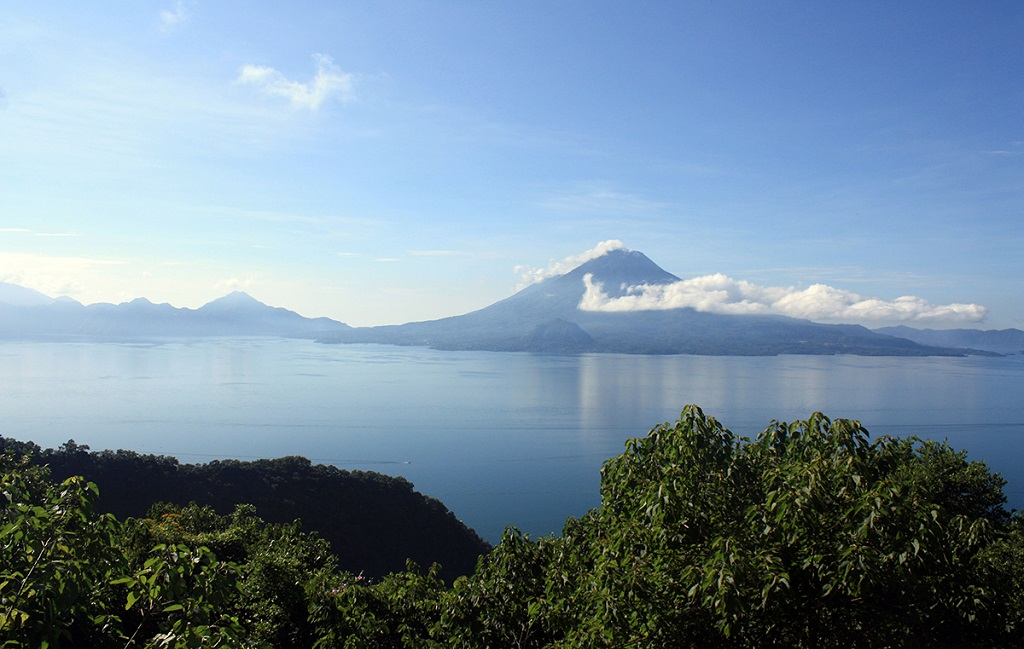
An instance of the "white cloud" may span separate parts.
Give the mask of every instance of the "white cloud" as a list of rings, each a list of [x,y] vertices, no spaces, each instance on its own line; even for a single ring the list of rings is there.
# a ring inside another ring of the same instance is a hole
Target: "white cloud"
[[[11,233],[26,234],[39,237],[76,237],[81,235],[76,233],[60,232],[40,232],[24,228],[0,228],[0,233]]]
[[[221,293],[227,293],[246,290],[254,284],[253,278],[241,278],[233,277],[215,283],[212,288]]]
[[[95,279],[108,273],[113,266],[123,270],[124,262],[117,260],[77,257],[45,256],[26,253],[0,253],[0,282],[7,282],[34,289],[52,297],[69,296],[78,299],[94,297],[86,291],[88,285],[95,283]]]
[[[662,285],[643,285],[630,287],[624,297],[612,298],[605,293],[603,287],[588,274],[584,279],[586,290],[578,308],[587,311],[616,312],[691,308],[701,311],[725,314],[773,314],[813,320],[852,322],[920,322],[965,323],[981,321],[987,313],[987,308],[974,304],[936,305],[916,296],[905,296],[890,300],[865,297],[856,293],[822,284],[815,284],[806,288],[760,286],[720,274],[709,275]]]
[[[313,57],[316,67],[316,72],[312,80],[306,83],[288,80],[280,71],[270,67],[247,65],[242,68],[236,83],[252,85],[267,95],[283,97],[295,107],[315,110],[329,97],[338,95],[343,102],[351,100],[353,95],[354,74],[342,72],[329,56],[316,53]]]
[[[606,240],[589,250],[577,255],[567,257],[560,261],[553,261],[545,268],[537,268],[526,265],[516,265],[513,270],[520,276],[520,283],[515,290],[520,290],[528,286],[542,281],[548,278],[564,274],[588,261],[602,256],[608,252],[626,248],[620,240]]]
[[[190,19],[190,15],[186,7],[186,3],[181,0],[174,3],[173,9],[160,11],[161,27],[162,31],[167,32],[173,31],[179,26],[185,23]]]

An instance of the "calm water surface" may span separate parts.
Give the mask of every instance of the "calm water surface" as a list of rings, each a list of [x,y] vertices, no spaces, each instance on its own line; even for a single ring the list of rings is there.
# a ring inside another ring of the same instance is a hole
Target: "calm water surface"
[[[753,437],[773,419],[791,421],[815,412],[861,420],[872,434],[915,435],[947,440],[1004,474],[1012,507],[1024,508],[1024,356],[993,358],[874,358],[845,356],[715,357],[604,355],[565,356],[442,351],[374,345],[326,346],[304,340],[234,339],[148,345],[85,343],[0,343],[0,435],[53,447],[71,438],[94,449],[117,448],[177,456],[183,462],[304,455],[315,462],[405,476],[423,493],[437,497],[485,538],[495,541],[507,524],[536,535],[559,531],[567,515],[577,516],[598,504],[599,466],[622,451],[625,441],[677,416],[685,404],[696,403],[735,432]]]

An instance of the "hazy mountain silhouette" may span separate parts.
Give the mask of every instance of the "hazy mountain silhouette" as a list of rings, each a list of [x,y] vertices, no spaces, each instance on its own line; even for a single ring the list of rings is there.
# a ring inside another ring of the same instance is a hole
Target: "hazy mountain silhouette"
[[[588,274],[611,299],[625,295],[629,286],[669,284],[680,280],[639,252],[617,249],[591,260],[565,274],[537,283],[485,308],[458,316],[399,325],[355,328],[327,318],[307,318],[283,308],[269,306],[242,292],[234,292],[196,309],[179,308],[139,298],[127,303],[83,305],[67,297],[54,299],[22,286],[0,283],[0,338],[129,340],[213,336],[274,336],[312,338],[328,343],[376,343],[426,346],[441,349],[575,353],[595,352],[665,354],[764,355],[782,354],[959,355],[970,353],[1015,353],[1024,349],[1024,332],[1014,329],[997,332],[973,330],[938,331],[893,327],[873,331],[857,325],[829,325],[781,316],[713,314],[689,308],[622,312],[583,311],[578,307],[587,289],[584,279]]]
[[[0,284],[0,338],[111,340],[130,340],[184,337],[231,336],[274,336],[312,338],[348,328],[345,324],[326,318],[307,318],[286,309],[268,306],[241,292],[233,293],[213,301],[197,309],[177,308],[165,303],[156,305],[144,297],[120,304],[99,303],[87,306],[68,298],[51,299],[40,293],[11,284]]]
[[[1024,353],[1024,331],[1017,329],[991,330],[965,329],[936,330],[930,329],[917,329],[905,326],[893,326],[874,330],[879,333],[908,339],[923,345],[929,345],[976,350],[982,350],[1005,354]]]
[[[55,300],[35,290],[13,284],[0,282],[0,304],[16,305],[21,306],[36,306],[48,304]]]
[[[581,311],[578,307],[586,291],[584,277],[590,274],[611,298],[624,295],[628,286],[669,284],[680,280],[639,252],[619,249],[589,261],[566,274],[534,284],[508,298],[474,312],[438,320],[397,325],[348,329],[319,338],[322,343],[368,342],[404,345],[421,345],[442,349],[555,352],[599,352],[661,354],[769,355],[784,354],[935,355],[962,355],[965,351],[921,345],[904,338],[883,335],[857,325],[827,325],[782,316],[726,315],[701,312],[691,308],[652,311],[612,312]]]

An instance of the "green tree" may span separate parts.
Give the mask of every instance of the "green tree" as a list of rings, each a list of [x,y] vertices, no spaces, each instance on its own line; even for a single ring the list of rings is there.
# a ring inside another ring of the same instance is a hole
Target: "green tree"
[[[192,504],[183,507],[166,503],[158,503],[152,507],[146,518],[128,521],[123,543],[134,553],[144,555],[150,547],[183,547],[200,556],[210,555],[230,562],[230,574],[234,583],[230,591],[224,591],[220,608],[245,628],[250,643],[276,647],[309,647],[315,639],[315,630],[309,619],[309,584],[337,574],[337,561],[326,541],[314,534],[302,532],[300,523],[270,524],[255,515],[255,507],[240,504],[230,516],[219,516],[211,507]]]
[[[565,621],[559,614],[560,596],[549,587],[557,572],[554,552],[564,544],[559,540],[546,538],[534,542],[513,527],[504,532],[500,545],[480,559],[475,574],[456,581],[444,600],[441,620],[434,628],[435,636],[444,640],[446,646],[473,647],[481,646],[521,648],[549,646],[563,637]]]
[[[1005,587],[1021,581],[1021,565],[1011,560],[1020,552],[1019,530],[1007,526],[999,477],[943,444],[885,437],[872,442],[858,421],[830,420],[819,413],[793,424],[773,423],[754,441],[739,438],[694,406],[688,406],[677,424],[657,426],[646,438],[631,440],[625,453],[602,468],[602,508],[565,527],[561,563],[548,569],[549,580],[569,580],[569,586],[558,589],[563,603],[571,600],[578,616],[567,641],[580,646],[716,646],[763,647],[1014,646],[1022,617],[1018,598],[1008,597]]]
[[[436,628],[441,615],[442,599],[446,590],[444,583],[439,577],[440,566],[435,565],[425,572],[409,560],[406,571],[391,574],[374,583],[360,575],[345,574],[323,575],[310,585],[310,618],[316,627],[317,639],[313,646],[317,649],[349,649],[422,648],[451,646],[436,639],[440,636]]]
[[[97,646],[119,623],[116,610],[108,605],[114,596],[109,581],[119,558],[112,542],[117,523],[111,517],[95,515],[91,508],[98,493],[96,486],[75,476],[55,485],[44,468],[30,466],[27,458],[0,454],[0,641],[4,647]]]
[[[1024,627],[1024,517],[1005,511],[1002,478],[943,443],[884,437],[873,441],[858,422],[813,415],[803,422],[773,423],[754,440],[738,437],[694,406],[688,406],[677,423],[659,425],[602,467],[601,507],[567,523],[561,536],[533,540],[510,528],[497,548],[479,560],[476,571],[447,587],[436,564],[425,572],[410,562],[405,570],[373,581],[340,569],[325,540],[301,531],[300,523],[268,524],[246,505],[223,517],[207,506],[156,504],[145,518],[120,522],[91,510],[98,490],[78,477],[54,484],[45,470],[10,452],[0,457],[0,647],[301,647],[334,648],[533,647],[1017,647]],[[62,453],[88,458],[90,454],[70,441]]]
[[[112,581],[127,588],[125,611],[125,631],[128,637],[125,647],[172,647],[176,649],[190,649],[202,647],[252,647],[245,630],[236,618],[227,613],[237,593],[233,591],[237,574],[235,565],[220,561],[205,545],[194,549],[184,544],[172,545],[159,544],[150,549],[141,565],[129,575]]]
[[[895,647],[1017,646],[1024,612],[1024,522],[1005,511],[1002,478],[943,443],[884,437],[873,441],[858,421],[832,420],[820,414],[789,424],[774,421],[755,441],[738,437],[694,406],[687,406],[678,422],[655,427],[647,437],[628,441],[626,453],[607,462],[602,470],[602,506],[567,524],[561,536],[532,541],[510,529],[496,549],[480,561],[476,573],[458,582],[442,599],[442,615],[431,636],[451,646],[570,647]]]

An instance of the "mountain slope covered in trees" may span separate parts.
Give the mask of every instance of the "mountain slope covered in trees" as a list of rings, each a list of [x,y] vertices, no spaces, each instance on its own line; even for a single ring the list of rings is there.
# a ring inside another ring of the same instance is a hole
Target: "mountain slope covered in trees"
[[[490,547],[439,501],[416,492],[407,480],[372,472],[348,471],[327,465],[314,465],[307,458],[295,457],[251,461],[223,460],[200,464],[182,464],[170,456],[143,455],[126,450],[94,452],[70,440],[58,449],[44,449],[0,437],[0,451],[6,448],[27,452],[35,463],[47,466],[57,481],[78,475],[98,485],[101,494],[96,503],[97,512],[112,513],[119,518],[143,517],[155,502],[208,505],[222,515],[230,514],[238,504],[251,504],[262,520],[283,524],[301,519],[303,529],[316,532],[329,542],[343,569],[376,577],[403,569],[408,559],[426,566],[439,562],[444,567],[440,575],[448,581],[472,571],[479,556]]]

